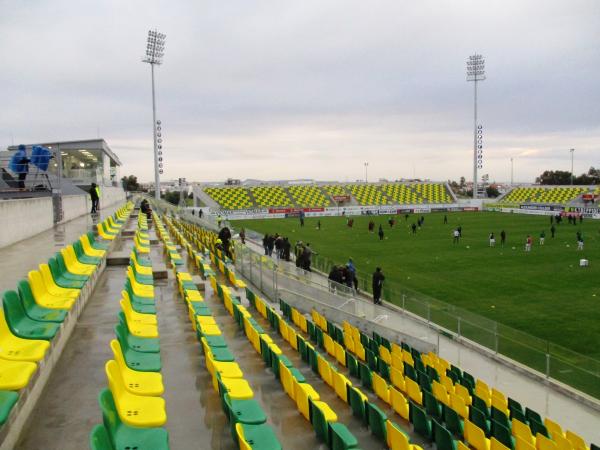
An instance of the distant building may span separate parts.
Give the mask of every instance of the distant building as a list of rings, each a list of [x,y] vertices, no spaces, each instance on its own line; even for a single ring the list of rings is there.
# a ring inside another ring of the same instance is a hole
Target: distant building
[[[31,155],[31,150],[34,145],[39,145],[47,148],[55,154],[60,151],[62,162],[62,176],[75,185],[82,187],[87,187],[93,182],[101,186],[121,186],[120,171],[121,162],[117,156],[103,139],[93,139],[89,140],[54,142],[26,144],[27,155]],[[48,174],[56,176],[58,170],[57,158],[55,157],[48,166]],[[4,159],[10,159],[11,154],[17,150],[18,145],[8,146],[7,152],[0,152]]]

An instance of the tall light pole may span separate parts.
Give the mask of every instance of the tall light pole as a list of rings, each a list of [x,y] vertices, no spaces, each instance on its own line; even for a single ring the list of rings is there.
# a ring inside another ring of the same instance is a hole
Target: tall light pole
[[[155,30],[150,30],[148,33],[146,54],[142,61],[150,64],[151,69],[152,91],[153,130],[154,152],[155,191],[155,198],[160,200],[160,180],[158,154],[157,127],[156,112],[155,86],[154,75],[154,66],[162,64],[162,58],[164,54],[164,46],[166,35],[158,32]]]
[[[478,54],[470,55],[467,61],[467,81],[474,81],[474,121],[473,150],[474,154],[473,169],[473,199],[477,198],[478,183],[477,178],[477,169],[482,167],[480,166],[478,159],[477,128],[477,82],[485,80],[485,61],[483,56]]]
[[[514,158],[512,157],[510,158],[511,166],[511,182],[510,184],[512,188],[514,181]]]
[[[365,183],[369,182],[368,181],[368,175],[367,177],[368,169],[368,162],[366,162],[364,163],[365,169]]]
[[[575,149],[573,148],[570,149],[571,159],[571,181],[570,179],[571,183],[569,184],[573,185],[574,181],[574,170],[573,166],[574,154]]]

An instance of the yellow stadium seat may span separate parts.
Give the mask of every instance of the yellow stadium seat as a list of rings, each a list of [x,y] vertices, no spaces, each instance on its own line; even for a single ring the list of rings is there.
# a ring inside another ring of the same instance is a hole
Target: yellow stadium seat
[[[164,425],[167,419],[164,400],[159,397],[144,396],[132,394],[126,390],[121,374],[115,360],[111,360],[106,363],[105,369],[108,380],[109,387],[113,395],[115,401],[115,405],[121,421],[130,426],[137,427],[156,427]]]

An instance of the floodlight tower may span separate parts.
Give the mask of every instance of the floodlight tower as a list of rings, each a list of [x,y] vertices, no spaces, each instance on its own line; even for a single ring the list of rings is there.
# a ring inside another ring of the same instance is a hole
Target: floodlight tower
[[[156,111],[155,89],[154,72],[154,66],[162,64],[162,58],[164,54],[164,46],[166,35],[158,32],[155,30],[150,30],[148,33],[146,54],[142,61],[145,63],[149,63],[151,68],[152,90],[153,131],[154,151],[155,192],[155,198],[160,200],[160,181],[158,155],[158,145]]]
[[[482,167],[480,166],[478,159],[477,128],[477,82],[485,80],[485,61],[483,56],[479,54],[470,55],[467,61],[467,81],[474,81],[474,136],[473,149],[474,153],[473,170],[473,198],[476,199],[478,194],[477,189],[477,169]]]

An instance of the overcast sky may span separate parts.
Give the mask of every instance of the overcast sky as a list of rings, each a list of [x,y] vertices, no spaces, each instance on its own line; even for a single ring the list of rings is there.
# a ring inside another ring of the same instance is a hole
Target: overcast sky
[[[480,121],[484,127],[484,172],[496,181],[510,180],[510,158],[514,156],[516,181],[531,181],[544,169],[570,170],[569,148],[575,148],[575,173],[600,165],[600,2],[596,0],[403,1],[309,0],[128,1],[119,0],[0,0],[0,145],[103,137],[123,161],[122,174],[134,174],[144,181],[153,177],[150,67],[141,62],[148,28],[155,28],[167,35],[164,64],[157,68],[158,117],[163,121],[165,168],[164,180],[180,177],[195,180],[311,178],[346,181],[364,177],[364,161],[369,161],[369,179],[415,177],[443,180],[472,176],[473,83],[465,82],[465,61],[474,51],[485,55],[487,80],[479,85]]]

